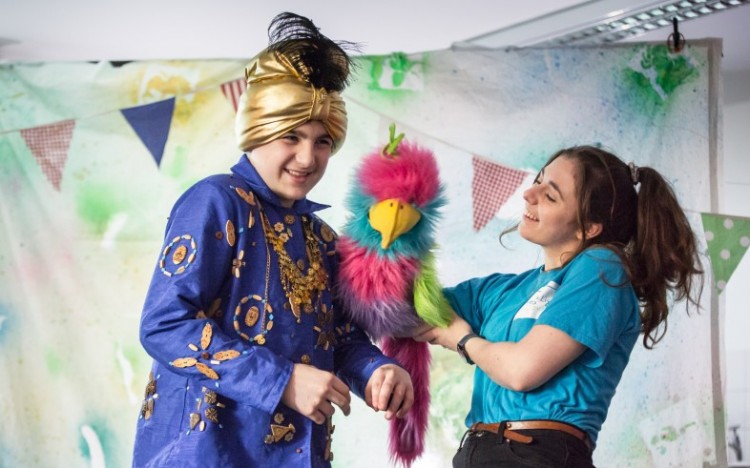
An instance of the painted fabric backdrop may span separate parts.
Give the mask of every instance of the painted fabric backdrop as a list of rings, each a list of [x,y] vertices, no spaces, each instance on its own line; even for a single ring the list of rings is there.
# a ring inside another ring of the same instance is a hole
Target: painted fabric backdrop
[[[141,408],[150,360],[138,343],[138,320],[150,274],[159,254],[166,217],[175,199],[193,182],[211,173],[226,172],[240,155],[233,140],[233,117],[245,60],[133,62],[117,66],[107,63],[0,64],[0,373],[5,381],[0,396],[0,467],[129,467],[135,423]],[[576,144],[601,144],[628,160],[660,169],[672,181],[698,232],[703,234],[701,215],[716,205],[710,175],[715,154],[717,42],[694,43],[677,56],[660,45],[641,44],[577,49],[481,50],[445,50],[421,54],[360,57],[356,80],[345,94],[351,124],[346,145],[333,159],[323,180],[310,197],[335,206],[321,214],[334,227],[342,226],[347,214],[341,207],[353,169],[361,157],[385,142],[391,121],[410,139],[435,150],[449,198],[439,232],[439,274],[446,285],[495,271],[517,272],[540,265],[539,250],[512,234],[501,248],[497,234],[517,220],[522,208],[521,192],[549,155],[559,148]],[[717,463],[717,450],[723,450],[723,412],[715,339],[718,314],[711,306],[716,290],[706,287],[700,313],[675,306],[666,339],[653,351],[637,349],[616,395],[594,459],[599,466],[698,466]],[[452,353],[433,348],[432,403],[427,452],[415,466],[448,466],[464,430],[463,419],[469,406],[473,370]],[[360,402],[349,417],[335,416],[334,466],[387,466],[387,422]]]

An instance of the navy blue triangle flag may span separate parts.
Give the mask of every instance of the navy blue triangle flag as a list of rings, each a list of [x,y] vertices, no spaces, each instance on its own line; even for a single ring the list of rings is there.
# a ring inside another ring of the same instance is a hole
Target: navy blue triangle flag
[[[160,165],[170,128],[175,104],[175,98],[171,98],[166,100],[145,105],[121,109],[123,115],[152,155],[158,166]]]

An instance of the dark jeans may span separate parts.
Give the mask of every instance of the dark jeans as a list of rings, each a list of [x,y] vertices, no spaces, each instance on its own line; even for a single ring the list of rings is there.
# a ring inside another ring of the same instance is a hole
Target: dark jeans
[[[572,468],[593,468],[592,455],[585,443],[572,435],[560,431],[550,430],[519,430],[518,433],[534,437],[530,444],[525,444],[513,441],[507,441],[499,435],[489,432],[467,432],[462,443],[453,459],[453,468],[504,467]]]

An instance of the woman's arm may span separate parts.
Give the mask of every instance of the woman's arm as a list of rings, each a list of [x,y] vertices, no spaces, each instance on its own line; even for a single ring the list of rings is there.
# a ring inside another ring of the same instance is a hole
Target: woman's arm
[[[558,329],[547,325],[535,325],[523,339],[517,343],[509,342],[491,342],[479,337],[469,339],[465,344],[465,350],[469,357],[497,384],[515,391],[530,391],[545,383],[584,352],[586,347]],[[473,331],[467,322],[457,316],[448,328],[433,328],[415,337],[416,340],[437,344],[454,351],[459,340]]]

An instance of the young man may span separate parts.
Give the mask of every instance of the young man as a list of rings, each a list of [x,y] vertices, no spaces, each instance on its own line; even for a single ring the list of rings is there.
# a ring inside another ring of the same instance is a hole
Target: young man
[[[167,226],[164,245],[146,299],[141,322],[140,340],[154,362],[137,428],[133,466],[329,466],[331,458],[331,419],[335,405],[348,415],[351,389],[375,410],[385,410],[387,419],[404,416],[414,402],[410,375],[371,344],[364,333],[346,321],[331,295],[337,268],[335,233],[313,213],[325,207],[306,199],[308,192],[322,179],[330,156],[342,146],[346,131],[346,109],[339,94],[347,83],[350,62],[341,46],[322,35],[309,19],[285,12],[274,19],[269,30],[272,44],[252,60],[246,69],[247,86],[236,121],[240,146],[245,152],[230,174],[207,177],[190,188],[175,204]]]

